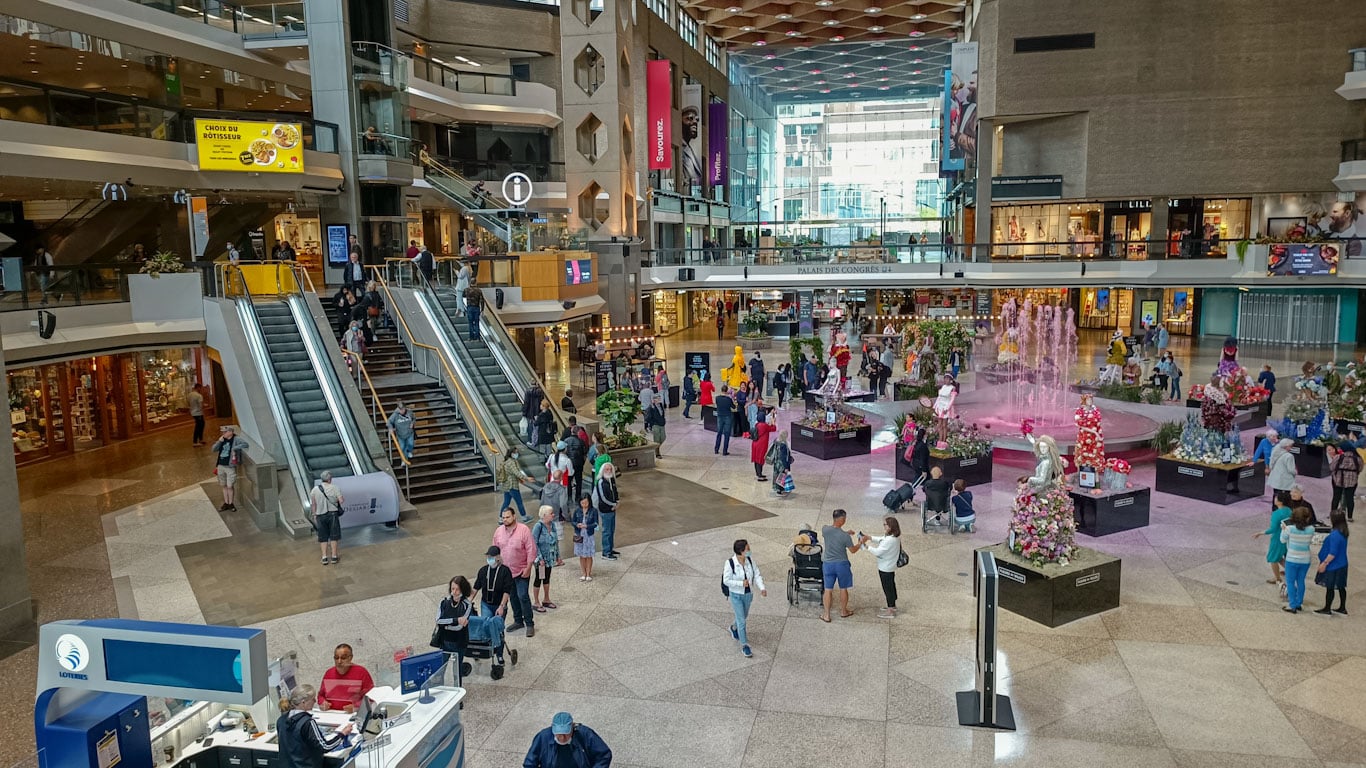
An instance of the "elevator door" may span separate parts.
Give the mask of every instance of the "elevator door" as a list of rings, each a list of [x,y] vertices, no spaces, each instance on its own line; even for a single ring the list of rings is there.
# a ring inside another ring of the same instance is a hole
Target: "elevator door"
[[[1299,345],[1331,345],[1337,342],[1339,318],[1339,297],[1335,295],[1311,295],[1287,293],[1241,293],[1240,298],[1237,337],[1245,341]]]

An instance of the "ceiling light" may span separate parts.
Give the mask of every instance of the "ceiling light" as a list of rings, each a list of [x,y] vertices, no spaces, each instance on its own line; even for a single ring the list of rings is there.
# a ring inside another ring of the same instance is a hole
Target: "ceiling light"
[[[752,43],[753,46],[764,46],[767,44],[766,41],[762,40],[757,40]]]
[[[728,13],[740,13],[742,10],[742,8],[738,6],[731,6],[726,9]]]
[[[805,51],[810,49],[808,46],[802,45],[803,46],[798,46],[794,49],[799,52]]]
[[[908,48],[908,50],[913,51],[920,51],[921,47],[917,45],[913,45]]]
[[[781,13],[777,14],[775,18],[779,20],[787,20],[792,18],[792,14],[788,13]]]
[[[845,40],[845,36],[837,34],[831,37],[831,42],[841,42]],[[842,50],[841,53],[845,53]]]
[[[922,71],[917,69],[918,70],[913,70],[912,73],[914,75],[918,75],[922,74]]]
[[[884,45],[883,41],[874,41],[869,43],[870,47],[881,47]]]
[[[872,6],[864,9],[864,12],[868,14],[875,14],[880,13],[883,9],[880,7]]]
[[[879,82],[884,82],[889,81],[890,78],[886,77],[883,77],[879,78]]]
[[[857,76],[857,74],[852,72],[851,73],[847,73],[843,76],[847,79],[853,78]]]
[[[925,33],[919,30],[914,30],[909,33],[909,36],[914,37],[922,37]]]
[[[432,61],[438,64],[444,65],[447,63],[446,62],[440,59],[435,57],[431,57],[431,61]]]
[[[754,31],[755,27],[749,25],[740,27],[743,32],[750,32]]]
[[[801,31],[793,29],[795,30],[789,30],[784,34],[789,37],[797,37],[801,35]]]
[[[766,60],[772,60],[777,58],[776,54],[769,53],[771,54],[765,54],[763,58]]]
[[[926,15],[922,13],[913,14],[910,18],[916,21],[922,20],[926,18]]]
[[[777,65],[772,68],[776,71],[781,71],[785,70],[785,66]]]
[[[920,58],[916,58],[912,60],[913,65],[914,64],[918,64],[922,63],[922,59]]]
[[[869,28],[870,31],[876,33],[883,31],[883,27],[879,25],[874,25]]]
[[[837,26],[839,23],[839,21],[834,19],[829,19],[822,22],[826,26]]]
[[[889,86],[880,86],[879,89],[881,91],[885,91],[889,90]]]
[[[827,83],[827,81],[823,79],[815,81],[817,85],[823,85]]]
[[[815,75],[819,75],[823,72],[822,71],[821,69],[812,69],[811,71],[810,69],[810,74]]]
[[[818,1],[814,4],[819,7],[827,7],[833,4],[833,0],[816,0]]]
[[[831,90],[829,89],[822,89],[819,91],[823,94],[827,94],[831,92]]]

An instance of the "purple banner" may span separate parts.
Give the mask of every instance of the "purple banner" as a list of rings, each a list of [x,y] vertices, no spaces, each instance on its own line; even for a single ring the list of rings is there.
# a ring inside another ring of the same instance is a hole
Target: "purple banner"
[[[713,102],[708,105],[708,116],[707,123],[708,135],[707,150],[708,154],[707,171],[709,186],[727,185],[728,181],[728,114],[727,105],[723,102]]]

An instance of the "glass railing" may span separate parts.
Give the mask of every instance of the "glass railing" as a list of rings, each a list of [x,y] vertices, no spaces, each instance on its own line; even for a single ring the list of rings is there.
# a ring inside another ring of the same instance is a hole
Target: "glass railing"
[[[380,156],[391,156],[411,162],[414,158],[414,141],[410,138],[390,133],[366,130],[358,133],[356,137],[356,150],[359,155]]]
[[[150,104],[144,101],[102,93],[96,94],[1,80],[0,84],[24,98],[25,109],[16,110],[0,109],[0,119],[184,143],[195,143],[194,122],[195,118],[263,120],[295,122],[302,124],[303,144],[306,149],[330,153],[337,153],[337,125],[295,114],[234,112],[230,113],[185,109],[177,110]]]
[[[161,10],[250,38],[297,38],[306,36],[304,2],[294,2],[237,4],[215,0],[134,0],[140,4]]]
[[[1349,50],[1349,71],[1359,71],[1366,70],[1366,48],[1357,48]]]
[[[409,81],[412,61],[411,55],[381,44],[370,42],[353,42],[352,73],[356,79],[376,80],[386,85],[399,89],[405,89]]]
[[[828,266],[831,273],[857,273],[859,265],[977,262],[1038,261],[1103,261],[1226,258],[1232,240],[1181,239],[1177,240],[1146,239],[1084,242],[995,243],[988,245],[956,245],[937,243],[880,246],[876,245],[787,245],[772,247],[663,248],[645,251],[645,258],[649,266]]]
[[[3,284],[0,288],[0,311],[12,311],[129,302],[128,275],[140,273],[141,265],[134,263],[88,264],[44,268],[20,265],[18,257],[6,257],[0,260],[3,265]]]
[[[561,182],[565,180],[563,162],[494,161],[472,160],[439,156],[439,161],[466,179],[499,182],[514,171],[526,174],[533,183],[542,182]]]
[[[1366,161],[1366,139],[1356,139],[1342,142],[1342,157],[1341,162]]]
[[[453,90],[465,93],[499,95],[516,96],[516,80],[509,74],[472,72],[465,70],[459,70],[439,60],[409,54],[412,62],[411,71],[416,78]]]

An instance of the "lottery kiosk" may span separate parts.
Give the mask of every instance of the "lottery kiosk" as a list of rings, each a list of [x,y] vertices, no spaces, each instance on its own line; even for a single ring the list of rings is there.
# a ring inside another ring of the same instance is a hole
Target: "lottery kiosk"
[[[279,703],[296,685],[291,659],[267,660],[265,631],[259,629],[104,619],[47,623],[41,628],[35,730],[40,768],[284,768],[274,733]],[[355,713],[328,711],[311,713],[324,731],[340,730],[350,722],[353,730],[338,749],[326,756],[326,765],[365,768],[464,768],[464,743],[460,712],[464,689],[431,684],[442,679],[438,663],[422,671],[422,680],[404,680],[403,691],[383,686],[370,690]]]

